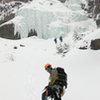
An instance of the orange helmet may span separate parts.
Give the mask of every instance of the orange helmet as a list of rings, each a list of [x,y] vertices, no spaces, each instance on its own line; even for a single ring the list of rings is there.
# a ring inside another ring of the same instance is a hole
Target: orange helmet
[[[47,64],[44,66],[45,70],[49,67],[51,67],[51,64]]]

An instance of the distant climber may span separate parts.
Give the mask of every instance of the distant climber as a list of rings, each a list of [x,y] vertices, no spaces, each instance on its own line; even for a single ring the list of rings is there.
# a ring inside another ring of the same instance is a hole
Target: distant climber
[[[65,55],[69,50],[69,45],[67,44],[63,41],[63,37],[61,35],[59,38],[55,38],[54,41],[54,42],[56,45],[57,53]]]
[[[57,44],[57,38],[54,39],[55,44]]]
[[[53,98],[55,100],[61,100],[61,98],[64,94],[64,91],[67,87],[67,75],[64,70],[64,69],[60,67],[54,68],[53,69],[51,64],[46,64],[44,67],[45,69],[50,75],[49,79],[50,81],[47,86],[46,86],[44,90],[45,90],[42,94],[42,100],[48,100],[48,97],[52,99]]]
[[[59,42],[63,42],[63,37],[61,35],[59,38]],[[54,39],[55,44],[59,43],[57,42],[57,38],[54,38]]]
[[[59,38],[60,42],[63,42],[63,37],[61,35]]]

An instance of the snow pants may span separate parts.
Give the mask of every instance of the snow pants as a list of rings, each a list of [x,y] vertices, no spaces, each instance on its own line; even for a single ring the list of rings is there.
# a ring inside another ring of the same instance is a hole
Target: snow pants
[[[50,88],[46,89],[48,90],[48,95],[47,95],[45,90],[42,94],[42,100],[47,100],[49,96],[51,99],[54,98],[54,100],[61,100],[61,96],[58,96],[55,90],[54,90]]]

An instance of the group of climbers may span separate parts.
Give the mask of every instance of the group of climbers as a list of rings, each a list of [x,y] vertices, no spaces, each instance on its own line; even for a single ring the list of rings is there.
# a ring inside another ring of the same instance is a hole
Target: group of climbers
[[[63,54],[63,55],[67,53],[69,50],[69,45],[65,43],[62,36],[58,37],[60,38],[54,38],[54,42],[56,45],[56,49],[58,54]]]

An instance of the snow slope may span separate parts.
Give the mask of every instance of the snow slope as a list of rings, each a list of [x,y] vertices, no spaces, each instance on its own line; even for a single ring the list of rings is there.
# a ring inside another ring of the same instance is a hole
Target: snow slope
[[[10,23],[12,22],[16,24],[15,32],[17,31],[22,32],[22,37],[27,37],[27,32],[32,28],[34,29],[34,23],[32,23],[33,19],[34,12],[37,12],[38,19],[39,21],[36,25],[37,25],[46,19],[49,15],[50,14],[51,15],[50,19],[48,19],[43,23],[43,27],[41,23],[40,25],[40,29],[35,27],[36,30],[40,32],[39,37],[43,37],[48,38],[48,36],[53,37],[57,37],[63,33],[65,33],[66,37],[64,38],[64,42],[68,44],[70,47],[70,51],[64,56],[61,55],[63,54],[58,54],[56,50],[56,46],[54,43],[53,38],[46,40],[37,38],[37,37],[26,38],[19,40],[9,40],[0,38],[0,100],[41,100],[41,95],[44,87],[48,84],[48,80],[49,74],[45,71],[43,66],[47,63],[48,63],[52,64],[54,68],[55,67],[59,66],[64,67],[65,70],[68,74],[68,88],[65,93],[65,94],[62,99],[65,100],[100,100],[100,78],[99,80],[100,72],[100,50],[94,51],[89,49],[87,50],[82,50],[76,49],[83,45],[84,41],[89,41],[88,45],[89,47],[90,40],[97,38],[100,38],[100,30],[96,28],[94,21],[90,19],[88,19],[80,8],[79,4],[77,4],[77,0],[73,0],[69,1],[69,4],[73,3],[72,4],[72,5],[62,4],[58,1],[54,0],[34,0],[35,4],[34,6],[31,2],[31,4],[27,4],[17,12],[15,19],[11,20]],[[73,36],[74,34],[81,35],[79,34],[83,34],[86,36],[80,41],[75,41]],[[55,4],[56,7],[52,7],[50,6],[50,2]],[[50,21],[49,25],[50,27],[49,28],[44,25]],[[54,19],[51,23],[52,14]],[[69,16],[65,17],[62,16],[66,16],[66,11]],[[47,17],[44,17],[46,18],[40,16],[39,18],[39,14]],[[54,13],[51,14],[51,13],[52,8]],[[35,10],[32,9],[36,6]],[[51,35],[45,34],[46,33],[51,33],[49,34]],[[25,12],[27,9],[27,15]],[[68,8],[64,7],[66,5]],[[49,9],[44,9],[46,7]],[[56,34],[51,34],[53,32]],[[29,15],[29,19],[27,18]],[[37,21],[36,18],[35,21]],[[75,8],[77,9],[72,9]],[[32,17],[31,15],[32,12]],[[68,30],[63,30],[66,29]]]
[[[99,96],[100,90],[100,78],[99,80],[100,74],[100,60],[99,62],[100,56],[100,50],[96,51],[90,50],[79,50],[75,48],[71,50],[67,53],[65,57],[63,57],[60,55],[56,53],[55,45],[52,39],[47,40],[39,39],[35,37],[14,41],[12,40],[8,40],[0,38],[0,100],[41,100],[41,95],[44,87],[48,84],[48,80],[49,74],[45,71],[43,66],[47,63],[50,63],[55,67],[59,66],[64,67],[65,70],[68,74],[68,88],[65,93],[65,94],[62,99],[65,100],[99,100],[100,98],[100,94]],[[15,46],[16,47],[18,48],[16,50]]]

